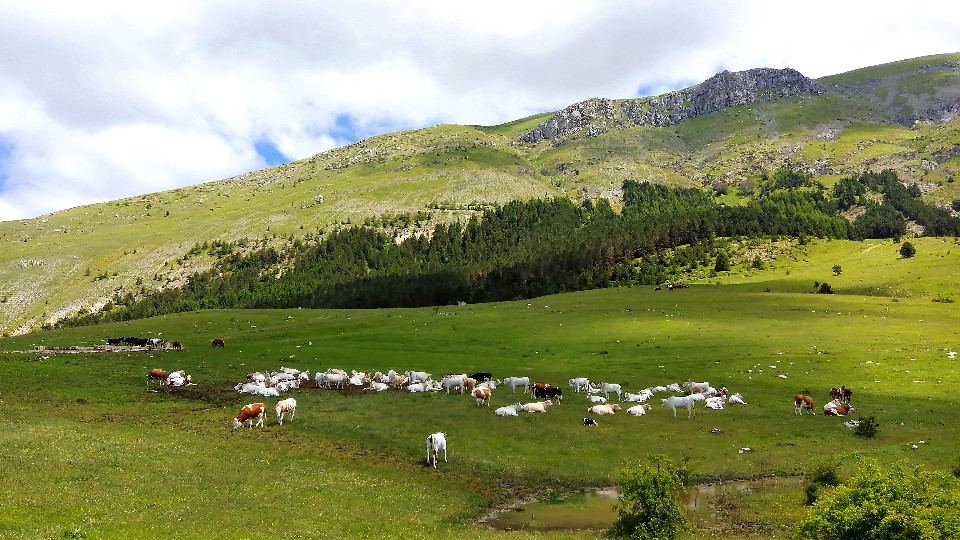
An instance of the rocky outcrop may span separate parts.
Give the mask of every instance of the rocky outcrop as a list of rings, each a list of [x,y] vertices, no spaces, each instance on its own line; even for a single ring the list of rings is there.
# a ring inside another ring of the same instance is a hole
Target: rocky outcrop
[[[758,68],[739,72],[724,71],[695,86],[657,96],[613,101],[608,99],[595,98],[572,105],[560,111],[544,123],[521,137],[524,142],[534,142],[549,139],[559,142],[574,134],[581,133],[591,137],[611,130],[634,125],[670,126],[691,118],[758,101],[770,101],[787,98],[802,94],[819,94],[821,90],[815,81],[792,69]]]

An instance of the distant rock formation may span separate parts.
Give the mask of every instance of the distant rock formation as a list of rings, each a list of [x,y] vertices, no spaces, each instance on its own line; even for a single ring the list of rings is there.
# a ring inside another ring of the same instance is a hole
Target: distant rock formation
[[[663,127],[677,124],[687,119],[758,101],[771,101],[803,94],[818,94],[822,92],[815,81],[792,69],[757,68],[738,72],[724,71],[697,85],[658,96],[619,100],[594,98],[570,106],[558,112],[550,119],[521,137],[521,141],[534,143],[548,138],[559,142],[576,133],[595,136],[613,129],[620,129],[634,125]]]

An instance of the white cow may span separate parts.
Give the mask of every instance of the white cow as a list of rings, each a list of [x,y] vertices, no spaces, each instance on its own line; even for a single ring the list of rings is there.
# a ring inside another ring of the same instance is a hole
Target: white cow
[[[291,421],[293,419],[297,405],[295,398],[288,398],[278,402],[276,406],[276,412],[278,419],[278,423],[282,426],[284,416],[289,413]]]
[[[522,410],[531,413],[545,412],[548,407],[552,405],[552,401],[547,400],[547,401],[522,404]]]
[[[631,407],[626,410],[626,413],[632,415],[636,416],[640,416],[645,415],[651,408],[651,406],[648,402],[643,404],[637,405]]]
[[[648,401],[653,395],[653,392],[649,389],[645,389],[636,394],[632,394],[628,392],[623,392],[623,401],[632,402],[638,402],[640,403]]]
[[[426,438],[427,465],[430,465],[432,460],[433,467],[436,468],[437,460],[439,451],[442,450],[444,454],[444,461],[447,462],[447,445],[444,432],[438,432],[430,435]]]
[[[517,386],[521,386],[526,393],[530,384],[530,380],[529,377],[507,377],[501,382],[505,385],[510,385],[514,393]]]
[[[587,412],[603,415],[610,414],[615,414],[615,412],[621,410],[620,405],[616,404],[608,405],[610,404],[602,404],[600,405],[595,405],[587,409]]]
[[[605,397],[609,399],[609,393],[616,393],[618,397],[618,401],[622,401],[622,390],[620,384],[606,383],[601,382],[600,387],[592,388],[593,393],[604,393]]]
[[[465,382],[467,378],[467,374],[462,374],[458,375],[451,375],[445,376],[441,381],[441,385],[449,395],[451,388],[459,388],[459,392],[462,394],[465,386]]]
[[[590,395],[589,394],[588,399],[591,403],[595,403],[600,404],[606,403],[607,399],[606,397],[594,395]]]
[[[419,392],[424,392],[428,390],[428,383],[424,382],[420,382],[418,383],[414,383],[407,386],[406,389],[407,391],[412,393]]]
[[[724,407],[724,398],[720,396],[713,396],[705,399],[705,407],[715,410],[722,410]]]
[[[688,418],[693,416],[695,409],[694,405],[695,401],[692,396],[673,396],[673,397],[662,399],[662,405],[672,410],[675,417],[678,408],[687,408],[688,412]]]
[[[569,380],[569,386],[575,389],[576,392],[579,393],[581,389],[587,390],[590,386],[590,382],[589,379],[581,377],[582,378],[573,378]]]
[[[371,382],[369,387],[365,388],[365,390],[372,391],[380,392],[388,389],[391,387],[387,384],[382,382]]]
[[[495,410],[495,414],[498,416],[518,416],[519,411],[523,410],[523,405],[520,403],[515,403],[517,404],[506,406],[500,407]]]
[[[738,392],[730,396],[728,400],[728,404],[741,404],[746,405],[748,404],[742,397],[741,393]]]
[[[410,383],[423,382],[427,381],[431,378],[431,374],[421,371],[407,371],[404,375],[406,376]]]

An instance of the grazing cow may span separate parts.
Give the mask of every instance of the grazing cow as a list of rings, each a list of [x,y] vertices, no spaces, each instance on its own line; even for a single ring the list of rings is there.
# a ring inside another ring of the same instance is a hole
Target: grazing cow
[[[809,411],[811,415],[815,415],[814,404],[815,404],[814,400],[811,396],[802,394],[796,395],[794,400],[795,408],[795,414],[802,415],[804,410]]]
[[[626,410],[626,413],[632,415],[636,416],[640,416],[644,415],[651,409],[651,405],[648,403],[644,403],[644,404],[632,406]]]
[[[842,385],[840,389],[840,395],[839,400],[840,398],[841,403],[850,403],[852,395],[852,390]]]
[[[430,466],[432,460],[433,467],[436,468],[437,460],[439,451],[442,450],[444,454],[444,461],[447,462],[447,445],[444,432],[438,432],[428,436],[426,439],[427,465]]]
[[[685,407],[688,411],[688,418],[692,417],[695,413],[695,401],[692,396],[673,396],[673,397],[662,399],[662,405],[672,410],[675,417],[676,417],[677,409]]]
[[[583,377],[579,378],[573,378],[568,381],[570,387],[575,389],[576,392],[579,393],[581,389],[587,390],[590,386],[590,381],[586,378]]]
[[[586,426],[598,426],[598,422],[591,418],[586,418],[585,416],[582,420],[583,425]]]
[[[493,378],[492,373],[488,372],[478,372],[470,375],[469,377],[476,380],[478,382],[482,382],[494,379]]]
[[[107,344],[110,345],[119,345],[123,343],[124,339],[125,338],[108,338],[107,340]]]
[[[223,339],[221,338],[214,338],[211,343],[212,347],[217,348],[223,348],[225,347],[225,343]]]
[[[553,404],[551,401],[545,401],[541,402],[538,402],[523,404],[521,409],[529,413],[539,413],[546,412],[546,408]]]
[[[266,405],[263,403],[259,402],[257,403],[248,404],[242,407],[236,418],[234,420],[233,425],[234,429],[241,427],[244,422],[248,423],[248,427],[252,429],[254,423],[253,420],[257,419],[256,425],[263,428]]]
[[[489,406],[490,403],[491,391],[489,388],[475,388],[473,391],[473,395],[475,398],[478,406],[484,405]]]
[[[150,380],[158,380],[162,385],[167,379],[169,375],[168,372],[160,368],[152,368],[146,376],[146,382],[149,387]]]
[[[609,405],[607,404],[603,404],[601,405],[595,405],[587,409],[587,412],[603,415],[608,414],[615,414],[615,412],[621,410],[620,405],[616,404]]]
[[[297,403],[294,398],[288,398],[278,402],[276,406],[276,412],[278,419],[278,423],[282,426],[284,416],[289,413],[291,421],[295,414]]]
[[[534,388],[534,397],[552,401],[555,396],[558,405],[562,399],[562,388],[547,385],[546,386]]]
[[[517,404],[506,406],[500,407],[494,411],[497,416],[518,416],[519,411],[523,410],[523,405],[520,403],[515,403]]]
[[[506,385],[510,385],[514,393],[517,386],[522,386],[525,393],[530,385],[530,381],[529,377],[508,377],[503,379],[502,383]]]
[[[181,342],[177,341],[173,341],[171,345],[172,345],[173,350],[180,351],[182,350],[183,346]]]
[[[832,387],[829,392],[831,399],[835,400],[839,400],[841,397],[841,392],[840,388]]]

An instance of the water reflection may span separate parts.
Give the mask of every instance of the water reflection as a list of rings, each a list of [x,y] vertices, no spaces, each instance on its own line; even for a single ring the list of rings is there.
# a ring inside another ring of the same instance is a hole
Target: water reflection
[[[544,531],[567,530],[601,530],[609,528],[618,517],[614,507],[620,494],[613,487],[599,490],[566,494],[544,500],[535,501],[513,510],[508,510],[481,520],[485,525],[502,530],[535,530]],[[711,503],[723,496],[740,496],[759,491],[787,486],[799,486],[802,481],[799,477],[772,477],[754,480],[744,480],[692,486],[682,500],[688,516],[692,522],[709,517]]]

